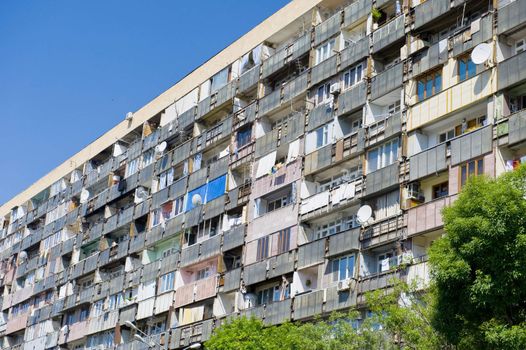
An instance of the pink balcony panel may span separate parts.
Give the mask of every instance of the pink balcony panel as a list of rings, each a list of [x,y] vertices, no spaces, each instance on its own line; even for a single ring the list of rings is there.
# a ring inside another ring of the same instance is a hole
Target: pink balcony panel
[[[194,300],[194,283],[189,283],[185,285],[178,288],[177,287],[175,298],[175,307],[178,307],[192,303]]]
[[[7,322],[6,330],[6,334],[8,334],[16,332],[25,328],[27,324],[27,321],[29,313],[26,312],[25,314],[19,315],[11,319]]]
[[[214,276],[196,282],[196,286],[195,301],[197,301],[205,299],[212,297],[216,295],[217,282],[217,278],[218,277]]]
[[[408,210],[408,234],[412,235],[437,229],[443,226],[443,224],[441,212],[444,207],[451,204],[455,200],[456,196],[452,197],[446,197],[434,200],[430,202],[415,207]]]

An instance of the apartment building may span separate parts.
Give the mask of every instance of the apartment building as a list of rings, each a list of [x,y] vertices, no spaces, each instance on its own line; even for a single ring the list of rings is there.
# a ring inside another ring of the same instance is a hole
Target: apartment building
[[[227,318],[254,315],[270,325],[307,319],[357,307],[367,317],[364,292],[391,287],[392,277],[415,282],[425,289],[428,278],[426,250],[443,232],[440,209],[453,202],[469,176],[483,174],[496,176],[526,161],[526,0],[485,1],[463,0],[295,0],[135,113],[129,113],[120,124],[0,208],[0,344],[3,349],[180,349],[206,340]],[[372,208],[369,220],[357,220],[359,208]],[[151,344],[137,340],[136,333]]]

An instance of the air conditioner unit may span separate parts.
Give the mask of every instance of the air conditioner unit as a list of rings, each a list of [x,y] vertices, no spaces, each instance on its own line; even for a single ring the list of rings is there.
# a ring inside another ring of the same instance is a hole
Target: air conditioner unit
[[[330,85],[330,94],[335,95],[339,94],[341,91],[340,84],[341,83],[337,82]]]
[[[350,291],[354,290],[355,280],[350,278],[348,278],[344,280],[338,282],[337,291],[339,292]]]

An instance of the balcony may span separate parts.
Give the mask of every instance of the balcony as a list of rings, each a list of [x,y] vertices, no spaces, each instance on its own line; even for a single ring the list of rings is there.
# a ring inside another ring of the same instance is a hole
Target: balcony
[[[304,294],[298,295],[294,297],[294,320],[298,320],[312,317],[316,315],[320,315],[322,312],[322,307],[325,300],[325,290],[322,289],[309,292]]]
[[[526,109],[521,111],[513,114],[509,117],[508,128],[509,131],[508,136],[508,144],[513,145],[526,140]]]
[[[365,191],[364,195],[369,196],[399,186],[399,176],[400,172],[399,167],[399,163],[395,161],[395,163],[367,174],[365,184]]]
[[[344,8],[344,22],[343,26],[347,28],[348,27],[366,19],[366,17],[370,14],[372,6],[372,0],[357,0],[348,6]]]
[[[449,11],[451,7],[451,1],[435,0],[427,0],[414,8],[415,13],[414,15],[415,19],[414,26],[414,30],[418,29],[443,15]]]
[[[446,144],[442,143],[425,151],[418,153],[414,155],[410,158],[410,172],[409,176],[410,182],[439,172],[447,169],[446,154]]]
[[[526,51],[509,58],[506,60],[499,63],[497,67],[498,83],[497,85],[499,90],[509,87],[521,82],[526,79]]]
[[[246,229],[246,225],[239,225],[229,228],[231,229],[223,233],[223,251],[227,251],[238,247],[244,244]]]
[[[27,327],[27,321],[30,313],[26,311],[26,313],[13,317],[9,320],[7,322],[5,334],[10,334],[19,331]]]
[[[457,84],[437,94],[414,105],[409,109],[407,126],[409,131],[416,129],[429,124],[449,114],[457,111],[483,99],[484,98],[494,93],[497,83],[495,76],[494,70],[490,69],[479,74],[472,78]],[[517,70],[517,65],[512,69]],[[515,71],[513,74],[517,75]]]
[[[407,272],[407,283],[410,285],[415,282],[417,290],[422,290],[428,288],[430,284],[430,270],[431,270],[426,257],[422,257],[413,262],[413,264],[408,267]]]
[[[61,330],[59,336],[59,344],[64,344],[67,342],[71,342],[83,338],[87,334],[88,328],[88,321],[82,321],[73,324],[67,327],[67,330]]]
[[[300,269],[323,263],[324,261],[327,244],[327,239],[321,239],[303,245],[298,248],[298,262],[297,266],[299,270]]]
[[[453,166],[471,159],[475,158],[492,151],[493,147],[493,125],[489,125],[472,132],[468,133],[456,138],[451,141],[451,158],[450,165]]]
[[[431,46],[423,53],[418,61],[412,63],[410,77],[413,78],[446,62],[448,58],[447,45],[441,48],[441,43],[437,42]]]
[[[265,314],[264,323],[268,325],[275,325],[283,323],[290,320],[291,316],[291,308],[292,302],[290,298],[285,300],[271,303],[266,305],[265,310]]]
[[[309,175],[320,171],[330,166],[356,156],[362,153],[365,145],[365,132],[362,128],[355,132],[350,134],[332,144],[330,144],[306,155],[305,158],[304,175]]]
[[[340,31],[340,26],[342,14],[341,11],[337,11],[337,12],[314,28],[314,45],[316,46],[333,36]]]
[[[174,305],[175,307],[179,307],[193,303],[193,302],[203,300],[215,296],[217,291],[217,276],[214,276],[194,282],[191,282],[178,288],[177,287]]]
[[[513,1],[502,7],[498,8],[498,24],[497,31],[498,35],[505,34],[514,30],[515,30],[521,26],[526,22],[526,0],[517,0]]]
[[[389,116],[381,120],[375,122],[367,126],[367,130],[366,147],[370,147],[391,137],[398,134],[402,131],[402,125],[401,114],[397,113]]]
[[[442,216],[441,212],[443,208],[451,204],[456,197],[443,197],[409,209],[407,213],[407,234],[410,236],[439,229],[443,226]]]
[[[284,165],[280,168],[274,173],[265,175],[262,177],[254,181],[253,185],[252,192],[253,197],[257,198],[290,184],[300,179],[301,177],[301,159],[297,159]],[[268,172],[272,171],[268,168]]]
[[[357,179],[357,180],[340,185],[330,190],[315,194],[302,200],[299,211],[301,220],[303,221],[318,217],[332,211],[334,209],[343,207],[353,201],[353,199],[357,197],[356,194],[361,192],[362,179]]]
[[[233,291],[239,289],[240,285],[241,273],[241,268],[237,268],[237,269],[232,270],[225,273],[223,279],[223,292],[228,292]]]
[[[369,38],[370,37],[366,36],[362,38],[351,44],[340,52],[340,65],[339,70],[341,71],[363,59],[368,56],[369,52]]]
[[[375,31],[373,33],[373,47],[372,52],[377,53],[381,50],[387,47],[404,38],[405,34],[405,15],[401,15],[391,20]]]
[[[371,225],[366,227],[361,234],[360,240],[362,241],[362,248],[367,249],[393,241],[401,238],[404,236],[406,229],[405,219],[403,215],[396,215],[376,222]]]
[[[261,68],[260,65],[256,65],[256,66],[243,73],[239,78],[238,87],[238,93],[244,93],[250,90],[257,85],[258,81],[259,81],[260,71]]]
[[[336,113],[337,116],[340,116],[344,114],[350,113],[359,109],[365,104],[367,96],[367,82],[363,81],[348,89],[342,92],[338,97],[338,107]]]
[[[204,342],[209,339],[212,333],[214,322],[212,319],[210,319],[187,326],[177,328],[172,330],[172,333],[170,338],[169,349],[177,349],[183,347],[189,346],[191,344],[199,342]]]
[[[493,14],[490,13],[483,16],[480,20],[480,26],[479,30],[473,33],[471,31],[471,24],[469,24],[465,27],[463,31],[457,34],[452,38],[453,46],[453,55],[458,56],[475,47],[482,42],[486,42],[492,39],[493,31]],[[466,40],[466,38],[469,34],[471,40]]]
[[[396,280],[402,279],[405,275],[404,271],[396,269],[397,270],[390,270],[385,272],[379,273],[361,278],[358,284],[358,296],[357,303],[361,304],[365,302],[365,293],[376,290],[380,289],[384,289],[393,286]]]
[[[311,86],[316,84],[333,76],[337,73],[337,57],[338,56],[334,55],[329,58],[318,64],[311,69]]]
[[[392,91],[402,86],[403,78],[403,63],[398,63],[398,64],[378,74],[372,78],[371,83],[371,99],[373,100],[383,96]]]
[[[345,231],[329,236],[328,252],[327,256],[335,256],[350,251],[358,251],[360,244],[359,246],[360,228],[352,228]]]

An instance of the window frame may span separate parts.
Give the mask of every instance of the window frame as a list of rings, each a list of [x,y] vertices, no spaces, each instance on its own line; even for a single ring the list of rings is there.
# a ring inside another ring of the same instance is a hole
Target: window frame
[[[416,94],[418,102],[422,101],[439,93],[442,91],[443,77],[442,72],[442,68],[438,68],[421,76],[416,79]],[[420,92],[420,87],[423,86],[422,95]],[[438,80],[439,86],[437,86],[437,78]],[[431,91],[428,91],[429,86]]]
[[[459,192],[471,176],[478,176],[484,174],[484,157],[476,158],[459,165],[458,184]],[[470,165],[473,164],[473,172],[470,171]],[[462,173],[465,169],[465,175]]]

